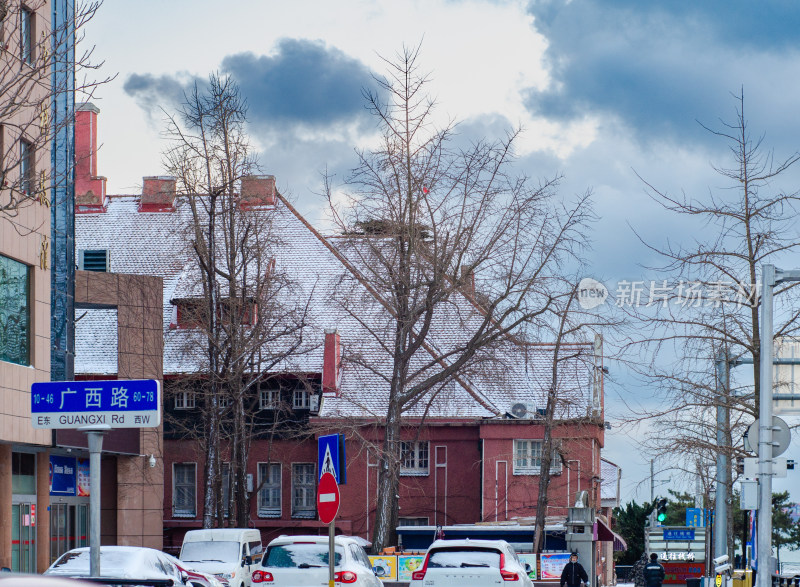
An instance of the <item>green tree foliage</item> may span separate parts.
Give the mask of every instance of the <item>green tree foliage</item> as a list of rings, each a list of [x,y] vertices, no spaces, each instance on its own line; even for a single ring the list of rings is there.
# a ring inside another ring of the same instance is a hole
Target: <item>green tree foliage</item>
[[[634,500],[624,506],[614,508],[613,513],[612,528],[626,541],[628,548],[622,552],[615,553],[615,563],[623,565],[633,565],[641,556],[645,548],[644,533],[648,518],[655,504],[648,502],[639,505]]]
[[[670,489],[668,493],[667,519],[663,525],[668,526],[686,526],[686,509],[694,507],[694,497],[688,493],[675,491]]]
[[[773,493],[772,498],[773,519],[772,542],[776,549],[776,555],[780,563],[780,551],[781,547],[785,547],[791,550],[796,550],[800,548],[800,527],[792,521],[789,510],[792,504],[789,500],[790,499],[788,491]]]

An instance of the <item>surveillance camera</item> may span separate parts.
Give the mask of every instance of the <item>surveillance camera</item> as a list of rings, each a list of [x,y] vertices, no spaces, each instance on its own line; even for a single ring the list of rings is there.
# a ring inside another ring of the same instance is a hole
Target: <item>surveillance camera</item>
[[[151,454],[148,460],[149,465],[152,469],[153,468],[156,466],[156,460],[154,456],[154,455]]]
[[[713,559],[714,564],[718,566],[723,564],[727,562],[729,559],[728,555],[722,555]]]
[[[719,566],[715,566],[715,570],[714,568],[716,574],[721,574],[731,569],[731,567],[730,563],[729,563]]]

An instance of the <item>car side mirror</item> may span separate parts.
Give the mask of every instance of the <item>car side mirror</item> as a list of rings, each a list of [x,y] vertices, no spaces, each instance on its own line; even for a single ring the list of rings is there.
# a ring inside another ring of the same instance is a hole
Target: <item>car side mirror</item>
[[[189,578],[189,576],[187,572],[183,570],[181,570],[180,574],[181,580],[184,584],[188,584]]]
[[[253,564],[252,556],[246,555],[243,560],[243,564],[247,566],[249,566]]]

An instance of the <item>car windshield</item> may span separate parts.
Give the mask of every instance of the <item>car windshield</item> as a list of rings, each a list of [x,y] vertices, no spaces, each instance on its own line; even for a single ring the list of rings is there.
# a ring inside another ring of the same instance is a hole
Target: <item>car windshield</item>
[[[500,568],[500,552],[493,549],[465,548],[454,548],[452,549],[442,549],[432,551],[428,563],[428,568],[442,568],[485,567]]]
[[[295,543],[291,544],[277,545],[268,547],[267,554],[263,560],[262,565],[266,567],[295,568],[327,567],[329,563],[329,548],[327,544],[307,543]],[[335,546],[334,566],[340,565],[343,551],[342,546]]]
[[[133,556],[130,551],[101,550],[101,573],[107,576],[120,575],[132,568],[141,568],[139,557]],[[90,571],[90,550],[69,551],[63,555],[50,567],[49,571],[59,573],[82,574],[88,575]]]
[[[200,541],[196,542],[184,542],[180,556],[180,560],[187,562],[219,561],[220,562],[238,562],[240,559],[240,547],[239,542],[233,541]]]

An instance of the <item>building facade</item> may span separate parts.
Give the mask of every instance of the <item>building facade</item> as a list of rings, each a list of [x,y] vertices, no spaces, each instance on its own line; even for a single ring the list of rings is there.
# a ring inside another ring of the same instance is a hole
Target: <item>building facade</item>
[[[316,516],[317,436],[337,431],[346,435],[347,483],[342,485],[337,531],[369,538],[373,529],[377,492],[378,456],[386,413],[386,366],[392,363],[381,340],[373,335],[384,318],[379,304],[358,276],[355,241],[323,237],[277,192],[273,176],[243,177],[239,201],[275,231],[264,272],[286,274],[285,298],[275,298],[283,309],[294,303],[305,309],[302,342],[256,378],[239,406],[246,406],[252,429],[246,481],[250,497],[246,525],[261,529],[264,542],[282,533],[326,533]],[[495,348],[501,368],[448,381],[404,416],[400,473],[400,525],[436,525],[531,520],[535,517],[545,425],[543,417],[555,346],[547,344],[521,345],[509,342]],[[107,195],[92,163],[75,180],[82,188],[76,197],[76,256],[80,268],[124,274],[153,275],[163,279],[163,349],[165,390],[163,462],[163,507],[164,549],[177,551],[186,531],[202,525],[205,458],[201,440],[189,434],[202,421],[211,400],[201,389],[203,340],[197,314],[202,303],[188,225],[191,214],[172,177],[144,177],[141,194]],[[600,337],[560,350],[560,392],[553,419],[554,455],[549,486],[548,522],[563,520],[576,491],[585,490],[593,506],[600,509],[604,431],[602,343]],[[115,316],[101,308],[88,308],[76,327],[76,377],[116,378],[123,370],[117,359],[121,340],[112,335]],[[77,158],[92,161],[90,152],[84,152],[95,140],[81,131],[96,132],[96,109],[83,107],[92,124],[78,124]],[[335,288],[346,279],[353,284],[346,301],[364,304],[355,311],[344,312]],[[453,302],[459,314],[477,316],[480,310],[464,296]],[[221,451],[223,486],[227,486],[226,466],[237,448],[223,442]],[[435,348],[448,348],[454,329],[437,327]],[[231,408],[222,388],[213,403],[223,413]],[[358,368],[348,357],[372,357],[372,368]],[[269,308],[254,307],[248,319],[267,320]],[[224,321],[228,307],[223,300],[216,317]],[[431,360],[443,360],[431,349]]]

